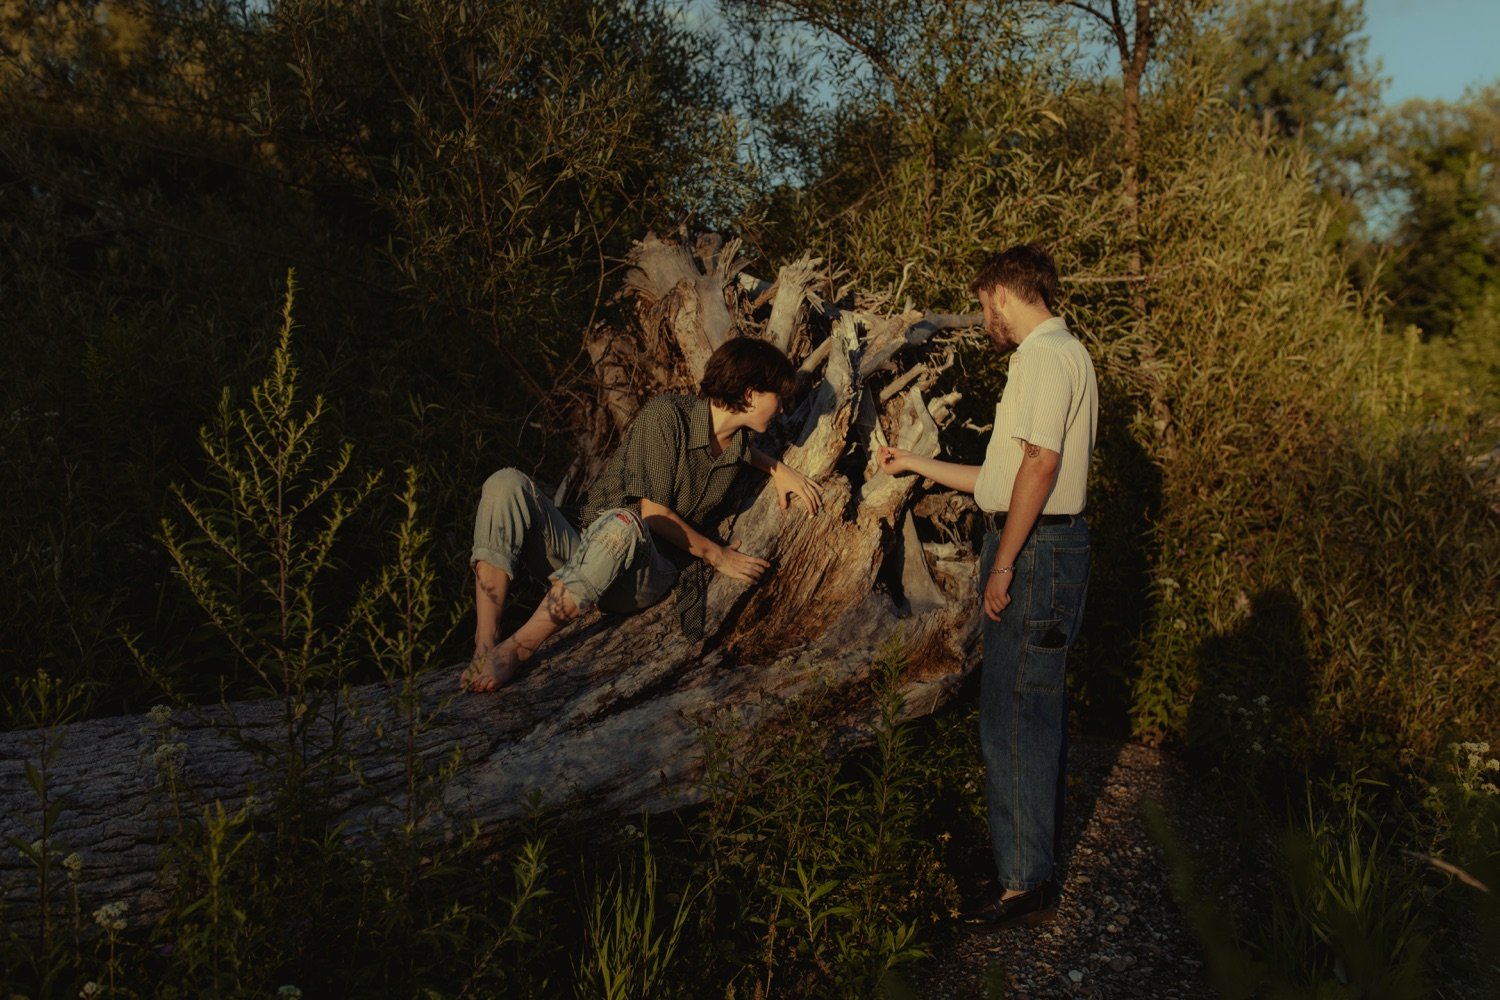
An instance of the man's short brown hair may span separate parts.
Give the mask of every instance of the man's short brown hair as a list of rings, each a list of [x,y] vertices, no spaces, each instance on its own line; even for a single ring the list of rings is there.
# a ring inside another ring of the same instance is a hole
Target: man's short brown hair
[[[1031,304],[1043,303],[1049,311],[1055,311],[1059,285],[1057,270],[1054,260],[1046,250],[1036,244],[1021,244],[991,255],[982,261],[970,286],[970,292],[988,291],[999,285]]]
[[[713,352],[706,364],[699,391],[700,396],[732,412],[744,412],[748,395],[752,391],[768,392],[788,398],[796,387],[796,370],[783,352],[767,341],[747,336],[737,336],[727,341]]]

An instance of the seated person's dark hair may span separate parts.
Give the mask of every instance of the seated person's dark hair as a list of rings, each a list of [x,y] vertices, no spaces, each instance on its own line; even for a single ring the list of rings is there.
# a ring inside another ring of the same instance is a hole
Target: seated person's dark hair
[[[796,385],[796,370],[784,353],[771,343],[750,336],[738,336],[727,341],[713,352],[706,364],[699,391],[700,396],[732,412],[743,412],[746,408],[748,394],[753,391],[774,393],[783,398],[791,397]]]

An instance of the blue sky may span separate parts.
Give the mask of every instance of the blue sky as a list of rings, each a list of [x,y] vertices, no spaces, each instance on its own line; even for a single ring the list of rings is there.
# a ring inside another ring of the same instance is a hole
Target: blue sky
[[[1382,95],[1388,105],[1412,98],[1457,100],[1469,86],[1487,84],[1500,78],[1500,0],[1365,0],[1366,30],[1369,40],[1367,56],[1381,61],[1386,84]]]

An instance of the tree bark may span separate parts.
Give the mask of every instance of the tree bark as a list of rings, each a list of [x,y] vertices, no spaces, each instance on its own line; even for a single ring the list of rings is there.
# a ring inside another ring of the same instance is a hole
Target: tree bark
[[[967,548],[972,503],[932,494],[918,507],[920,479],[881,474],[871,461],[875,446],[886,441],[931,456],[955,395],[929,401],[923,396],[952,357],[934,334],[976,323],[978,317],[870,314],[827,304],[816,296],[817,262],[805,259],[783,271],[776,295],[740,272],[736,243],[689,246],[648,236],[634,252],[616,318],[585,336],[595,367],[595,406],[572,406],[581,452],[570,483],[588,482],[620,431],[647,397],[692,387],[705,347],[737,332],[807,346],[810,388],[759,444],[822,483],[825,507],[817,516],[796,505],[782,512],[763,475],[748,472],[717,532],[771,562],[773,570],[755,587],[717,576],[709,584],[705,638],[694,641],[681,630],[674,598],[628,619],[589,614],[551,640],[521,677],[494,695],[457,694],[458,665],[433,669],[416,691],[428,725],[409,731],[395,689],[374,684],[327,696],[309,736],[313,752],[334,745],[347,766],[330,770],[326,808],[351,838],[367,837],[400,822],[407,806],[407,755],[429,773],[457,754],[461,764],[444,791],[446,812],[493,831],[525,815],[530,795],[577,818],[671,808],[701,800],[702,733],[729,717],[752,731],[772,731],[788,701],[816,689],[832,689],[828,739],[842,743],[867,730],[876,713],[868,683],[872,661],[887,644],[898,645],[907,659],[902,685],[906,716],[931,713],[954,693],[972,664],[978,626],[973,558]],[[168,730],[145,717],[95,719],[56,730],[0,733],[0,835],[28,844],[39,837],[42,815],[24,769],[52,745],[47,764],[50,797],[62,802],[48,846],[55,858],[78,852],[84,900],[131,899],[138,919],[158,911],[166,896],[161,854],[179,809],[191,814],[215,799],[236,810],[252,790],[275,784],[274,764],[255,748],[285,743],[285,708],[279,699],[176,711]],[[17,850],[0,851],[0,888],[13,916],[36,911],[37,871]],[[182,744],[175,769],[160,766],[162,742]]]

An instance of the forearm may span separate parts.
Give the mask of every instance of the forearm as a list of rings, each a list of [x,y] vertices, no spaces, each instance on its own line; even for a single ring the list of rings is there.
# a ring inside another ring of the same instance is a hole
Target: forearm
[[[746,460],[749,465],[763,473],[772,474],[781,463],[779,459],[770,456],[751,444],[748,449]]]
[[[911,472],[932,480],[948,488],[970,494],[974,493],[981,467],[942,461],[937,459],[911,455],[906,461],[906,468]]]
[[[702,534],[671,509],[654,501],[643,498],[639,502],[642,519],[652,534],[697,558],[706,560],[721,547]]]
[[[995,567],[1009,567],[1013,565],[1054,487],[1057,471],[1057,463],[1046,458],[1050,453],[1043,452],[1043,456],[1036,459],[1024,458],[1017,472],[996,556]]]

